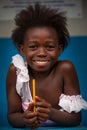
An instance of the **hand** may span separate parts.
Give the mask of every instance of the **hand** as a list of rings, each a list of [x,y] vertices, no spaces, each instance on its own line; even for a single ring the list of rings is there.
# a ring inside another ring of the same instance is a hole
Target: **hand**
[[[37,112],[33,112],[33,109],[35,104],[36,103],[32,102],[29,104],[29,108],[25,111],[23,115],[24,119],[24,122],[26,127],[35,128],[39,127],[39,123],[37,119]]]
[[[36,107],[37,113],[37,117],[40,123],[40,121],[45,121],[49,119],[49,117],[51,110],[51,104],[48,103],[48,102],[41,98],[37,96],[36,97],[36,105],[37,109]]]

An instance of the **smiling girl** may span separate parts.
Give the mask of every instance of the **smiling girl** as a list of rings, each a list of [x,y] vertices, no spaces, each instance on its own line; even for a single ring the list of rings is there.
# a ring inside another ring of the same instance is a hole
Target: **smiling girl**
[[[35,6],[30,5],[27,9],[22,10],[16,17],[15,22],[16,20],[16,27],[13,32],[12,35],[13,42],[20,54],[18,54],[12,57],[12,62],[9,68],[7,76],[7,89],[8,111],[8,119],[10,124],[14,127],[23,127],[36,128],[40,126],[75,126],[80,124],[81,120],[81,114],[80,110],[83,108],[87,109],[87,103],[81,98],[80,91],[78,79],[74,65],[69,61],[63,60],[59,62],[58,58],[66,47],[68,46],[69,34],[67,29],[66,18],[63,13],[38,4],[33,5]],[[36,102],[33,101],[32,96],[32,79],[36,79]],[[37,111],[33,112],[34,105]]]

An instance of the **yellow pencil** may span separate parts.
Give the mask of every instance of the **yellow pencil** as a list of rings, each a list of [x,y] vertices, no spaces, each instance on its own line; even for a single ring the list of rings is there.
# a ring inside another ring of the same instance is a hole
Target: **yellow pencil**
[[[35,79],[32,79],[32,90],[33,94],[32,92],[33,97],[33,101],[36,102],[35,98],[36,92],[36,83]],[[36,111],[36,107],[34,105],[34,113]]]

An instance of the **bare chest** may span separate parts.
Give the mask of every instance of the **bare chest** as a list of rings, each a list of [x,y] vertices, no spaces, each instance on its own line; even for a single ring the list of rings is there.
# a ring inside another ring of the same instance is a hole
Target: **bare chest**
[[[59,79],[59,81],[54,79],[50,80],[50,81],[46,79],[47,80],[37,81],[36,86],[36,95],[44,99],[48,102],[54,107],[57,108],[58,106],[59,98],[62,92],[62,87],[60,81]]]

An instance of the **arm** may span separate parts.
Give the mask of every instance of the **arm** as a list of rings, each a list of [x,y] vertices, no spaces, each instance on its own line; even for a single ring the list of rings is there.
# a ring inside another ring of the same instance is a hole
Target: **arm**
[[[76,112],[69,113],[65,111],[61,111],[52,107],[50,104],[45,101],[46,100],[36,98],[37,102],[37,104],[35,104],[39,107],[38,114],[38,119],[41,121],[47,121],[45,120],[49,119],[56,122],[58,125],[63,126],[75,126],[80,124],[81,119],[81,115],[80,111],[79,113],[74,113]],[[76,72],[74,66],[73,67],[72,63],[64,61],[65,62],[62,62],[59,69],[60,69],[60,76],[62,73],[63,85],[64,83],[63,87],[64,93],[66,95],[76,95],[80,94],[80,92],[78,80]]]
[[[50,120],[51,120],[57,123],[59,127],[60,126],[76,126],[80,124],[81,116],[81,114],[80,113],[76,113],[72,112],[74,113],[69,113],[65,111],[61,111],[52,107],[50,104],[43,99],[39,98],[41,97],[36,97],[37,103],[36,102],[37,110],[37,116],[40,123],[40,121],[44,122],[49,119]]]
[[[34,108],[34,103],[32,103],[29,105],[29,109],[27,111],[23,112],[21,103],[21,99],[19,95],[17,94],[16,89],[16,77],[17,79],[16,72],[16,68],[12,65],[11,65],[8,71],[6,83],[7,89],[7,93],[8,109],[8,120],[10,124],[14,127],[22,127],[26,126],[31,127],[38,127],[37,116],[36,116],[37,114],[32,111],[33,106]]]
[[[68,61],[65,61],[61,63],[60,68],[61,73],[63,76],[63,82],[64,86],[63,87],[65,96],[66,95],[71,95],[69,96],[74,95],[79,95],[80,93],[78,78],[76,72],[76,71],[72,63]],[[59,124],[66,126],[72,126],[79,125],[81,120],[81,114],[80,112],[78,113],[71,112],[73,113],[69,113],[65,111],[63,111],[63,112],[52,108],[51,110],[50,119],[55,121],[58,122],[59,122]]]

